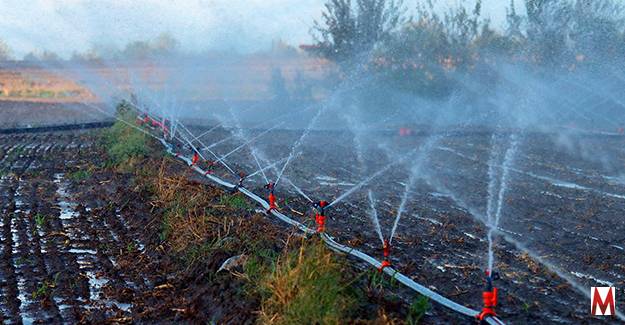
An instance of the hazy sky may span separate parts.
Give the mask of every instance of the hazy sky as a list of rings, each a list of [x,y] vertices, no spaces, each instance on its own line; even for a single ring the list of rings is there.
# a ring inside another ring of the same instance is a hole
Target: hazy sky
[[[95,44],[123,46],[130,41],[151,39],[163,32],[168,32],[180,41],[182,49],[188,51],[199,51],[209,48],[235,48],[241,51],[252,51],[268,47],[272,39],[282,39],[295,45],[310,42],[309,30],[314,19],[319,17],[325,0],[114,0],[0,0],[0,37],[12,48],[14,56],[21,57],[30,51],[47,49],[68,57],[74,51],[85,51]],[[490,16],[496,26],[503,22],[509,0],[483,0],[485,15]],[[458,0],[438,0],[442,7],[457,4]],[[404,0],[406,7],[414,7],[415,0]],[[466,0],[468,6],[475,0]]]

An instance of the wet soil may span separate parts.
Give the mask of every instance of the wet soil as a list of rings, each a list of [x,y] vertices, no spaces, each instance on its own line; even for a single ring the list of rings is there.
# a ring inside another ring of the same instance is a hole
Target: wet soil
[[[617,322],[610,318],[594,318],[589,316],[590,286],[625,286],[625,220],[619,211],[625,210],[625,187],[619,167],[625,162],[625,137],[572,135],[570,142],[594,150],[598,157],[573,155],[555,134],[523,134],[512,169],[495,251],[495,262],[502,278],[496,283],[500,291],[499,313],[504,320],[513,323],[564,323],[568,324]],[[399,224],[393,247],[392,261],[399,270],[432,289],[467,306],[480,309],[487,250],[485,217],[491,137],[488,132],[471,134],[400,137],[390,133],[379,133],[374,145],[364,144],[363,156],[357,153],[358,144],[352,133],[331,131],[310,133],[301,146],[293,150],[292,146],[302,134],[302,130],[278,130],[265,135],[272,141],[255,141],[253,146],[264,167],[292,153],[298,154],[283,174],[314,200],[332,200],[397,159],[429,143],[425,161],[413,188],[405,214]],[[368,214],[367,191],[362,189],[331,208],[327,229],[332,236],[381,259],[382,245]],[[388,236],[402,194],[409,177],[406,165],[418,163],[414,157],[405,162],[394,165],[364,188],[375,191],[383,234]],[[303,222],[313,223],[311,205],[284,180],[276,191],[282,210]],[[229,152],[245,141],[226,130],[216,129],[199,140],[208,145],[228,139],[210,148],[219,155]],[[226,160],[234,170],[251,174],[259,169],[248,147],[244,148]],[[262,174],[257,173],[245,183],[257,193],[264,193]],[[217,168],[218,175],[235,183],[237,178],[222,168]],[[265,171],[269,180],[274,180],[282,166],[280,162],[276,168]],[[245,130],[243,138],[251,139],[263,130]],[[209,128],[192,128],[193,134],[201,134]],[[625,301],[619,300],[616,309],[625,310]],[[190,155],[191,151],[179,145],[180,150]],[[610,163],[601,160],[609,156]]]
[[[140,179],[138,173],[122,174],[105,167],[106,156],[99,144],[97,131],[65,131],[33,134],[0,135],[0,322],[7,324],[50,323],[118,324],[123,323],[198,323],[251,324],[256,322],[260,303],[258,296],[248,294],[245,280],[227,272],[215,273],[225,260],[232,256],[232,251],[216,250],[200,263],[191,265],[183,263],[184,256],[175,255],[162,236],[163,210],[152,203],[150,191]],[[252,209],[240,212],[237,230],[242,234],[264,239],[278,253],[294,231]],[[405,303],[387,300],[384,295],[370,293],[363,303],[366,311],[361,316],[365,319],[375,319],[380,306],[400,317],[405,313]],[[188,168],[172,159],[166,172],[172,177],[184,175],[198,186],[213,194],[216,207],[221,196],[229,194],[191,173]],[[426,323],[462,322],[467,320],[434,306],[426,318]],[[153,160],[147,160],[137,167],[137,171],[156,171],[159,165]],[[407,290],[396,288],[394,293],[410,301],[414,296]],[[217,215],[232,217],[232,210],[214,210]],[[361,271],[353,269],[354,276]]]

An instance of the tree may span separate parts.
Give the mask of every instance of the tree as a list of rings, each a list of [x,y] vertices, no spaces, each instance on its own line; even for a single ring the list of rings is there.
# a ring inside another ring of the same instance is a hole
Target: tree
[[[524,35],[522,31],[522,24],[523,20],[521,16],[517,14],[515,2],[514,0],[510,0],[510,4],[508,8],[506,8],[506,20],[507,24],[506,29],[506,36],[510,38],[514,41],[518,42],[524,38]]]
[[[11,58],[11,51],[9,47],[4,41],[0,40],[0,60],[7,60]]]
[[[569,36],[573,43],[575,55],[582,55],[592,60],[599,60],[606,55],[617,55],[621,34],[625,28],[624,5],[613,0],[595,0],[591,1],[583,0],[577,0],[574,5],[571,11],[570,32]],[[601,49],[600,53],[597,49]]]
[[[527,34],[528,44],[528,48],[533,59],[538,62],[548,64],[556,63],[566,51],[567,47],[567,40],[569,36],[569,26],[572,8],[568,0],[525,0],[528,20]]]
[[[39,53],[35,52],[30,52],[25,55],[24,54],[23,61],[33,62],[37,61],[50,62],[56,62],[61,60],[61,59],[57,53],[48,50],[44,50],[44,51]]]
[[[148,42],[142,41],[134,41],[127,44],[123,50],[122,54],[125,58],[132,59],[145,59],[151,55],[152,51],[151,47]]]
[[[157,55],[166,55],[174,53],[179,47],[179,42],[172,36],[168,33],[162,33],[151,42],[152,51]]]
[[[405,22],[405,10],[402,5],[402,0],[356,0],[354,5],[350,0],[329,0],[325,5],[325,9],[322,15],[322,22],[315,21],[311,33],[316,42],[311,50],[316,54],[342,65],[351,65],[363,56],[369,53],[380,43],[389,39],[392,32]]]

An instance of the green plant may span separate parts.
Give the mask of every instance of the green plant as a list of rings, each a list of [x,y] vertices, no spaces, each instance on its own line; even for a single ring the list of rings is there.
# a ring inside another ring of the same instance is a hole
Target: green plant
[[[249,281],[250,285],[248,289],[252,290],[257,288],[257,283],[261,282],[262,278],[272,271],[274,266],[274,262],[277,258],[279,254],[275,251],[271,249],[263,248],[255,249],[253,246],[251,250],[253,252],[246,262],[243,267],[245,275],[246,275]]]
[[[406,319],[406,323],[412,325],[418,324],[425,314],[430,307],[429,300],[426,296],[420,296],[413,301],[413,303],[409,306],[408,313]]]
[[[227,207],[235,209],[248,210],[250,209],[250,205],[243,196],[238,193],[234,195],[225,195],[221,196],[220,200],[220,204],[227,206]]]
[[[385,288],[394,288],[398,286],[396,278],[387,276],[383,273],[378,270],[368,270],[368,283],[372,289],[381,290]]]
[[[211,241],[202,242],[203,243],[190,246],[185,250],[185,254],[183,258],[185,264],[187,268],[189,268],[199,261],[203,260],[207,257],[211,255],[214,250],[219,247],[220,241],[219,239],[215,239]]]
[[[129,242],[127,245],[126,250],[128,253],[132,253],[132,252],[136,251],[137,247],[136,249],[136,244],[133,242]]]
[[[86,179],[90,178],[92,174],[91,171],[82,169],[80,170],[79,170],[69,174],[68,177],[70,179],[75,182],[79,182]]]
[[[123,171],[129,171],[135,164],[137,160],[151,153],[148,135],[130,126],[133,124],[136,117],[123,103],[118,106],[118,121],[112,127],[105,131],[102,138],[109,158],[109,164]]]
[[[32,299],[42,299],[50,295],[50,291],[51,287],[50,285],[51,284],[46,281],[42,282],[44,283],[40,283],[35,292],[32,293]]]
[[[299,250],[286,253],[276,262],[273,272],[269,273],[260,283],[266,295],[261,304],[261,322],[279,324],[336,324],[347,318],[356,305],[356,299],[346,284],[343,272],[343,267],[327,248],[321,243],[317,242],[311,244],[303,243]]]
[[[35,221],[37,226],[42,229],[44,228],[45,224],[46,217],[43,215],[38,213],[35,217]]]

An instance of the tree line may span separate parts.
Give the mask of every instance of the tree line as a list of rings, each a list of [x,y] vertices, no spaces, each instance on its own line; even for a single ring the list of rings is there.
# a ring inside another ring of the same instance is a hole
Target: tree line
[[[623,4],[616,0],[522,0],[523,4],[511,0],[506,7],[504,28],[495,28],[489,19],[483,17],[482,0],[477,0],[474,6],[468,7],[463,3],[441,12],[433,0],[416,0],[410,4],[401,0],[327,0],[321,19],[314,22],[311,33],[315,41],[307,50],[313,54],[337,63],[344,74],[366,71],[373,72],[386,77],[398,86],[436,94],[448,94],[452,83],[447,77],[450,73],[477,71],[486,64],[502,60],[539,67],[569,71],[582,67],[605,64],[624,63],[625,53],[625,12]]]

